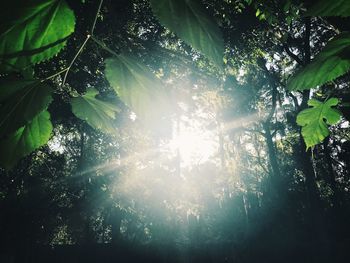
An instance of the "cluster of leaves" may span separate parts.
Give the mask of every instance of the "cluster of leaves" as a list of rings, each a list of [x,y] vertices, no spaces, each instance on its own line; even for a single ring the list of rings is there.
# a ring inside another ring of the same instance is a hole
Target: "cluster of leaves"
[[[0,85],[0,103],[1,121],[0,126],[1,132],[0,137],[1,153],[0,162],[3,167],[10,168],[14,166],[17,161],[48,142],[52,131],[52,126],[49,113],[47,109],[52,100],[53,89],[46,83],[50,78],[39,80],[33,78],[33,68],[36,64],[54,57],[64,47],[67,40],[74,31],[75,19],[73,12],[64,0],[43,0],[39,1],[28,1],[24,4],[20,1],[12,1],[13,6],[21,6],[21,8],[11,8],[17,12],[10,15],[4,8],[1,12],[0,45],[1,72],[6,74],[14,72],[21,73],[22,77],[3,81]],[[220,31],[214,20],[207,13],[203,6],[194,1],[185,1],[164,0],[151,2],[152,9],[161,22],[180,37],[188,44],[208,57],[217,67],[221,67],[224,48],[223,39]],[[135,57],[129,54],[117,54],[110,50],[113,58],[106,60],[105,76],[121,100],[142,118],[147,119],[151,112],[157,112],[159,105],[167,104],[164,86],[158,78],[143,64]],[[85,95],[76,97],[76,93],[72,93],[71,99],[72,111],[75,116],[85,121],[93,127],[113,135],[116,131],[112,121],[119,110],[115,105],[98,99],[98,91],[94,89],[88,89]],[[102,47],[106,48],[100,41],[96,40]],[[64,72],[69,71],[69,66]],[[89,35],[86,41],[90,39]]]
[[[190,204],[200,216],[202,230],[198,230],[198,240],[205,240],[206,248],[215,234],[215,241],[218,245],[241,243],[254,245],[257,241],[255,237],[245,240],[244,236],[249,236],[251,232],[258,232],[267,247],[274,247],[277,242],[271,241],[270,231],[260,233],[261,226],[271,225],[271,218],[267,216],[278,207],[287,211],[281,220],[280,215],[272,222],[281,232],[294,234],[304,228],[304,223],[291,227],[287,222],[296,215],[300,222],[305,222],[310,208],[304,199],[305,186],[302,168],[295,165],[299,161],[294,156],[300,153],[294,149],[298,146],[298,135],[293,132],[285,136],[286,121],[276,115],[261,133],[235,130],[223,130],[222,143],[222,160],[231,162],[222,171],[215,165],[206,164],[190,171],[181,169],[187,180],[178,185],[176,180],[183,181],[176,174],[174,159],[157,164],[153,156],[143,156],[144,146],[143,140],[148,140],[141,129],[134,136],[118,132],[119,138],[111,142],[121,147],[113,155],[104,144],[112,144],[88,127],[80,126],[81,122],[74,123],[74,142],[67,138],[59,140],[67,145],[62,156],[52,155],[51,149],[45,148],[32,161],[28,170],[23,161],[17,170],[18,175],[29,180],[38,178],[40,183],[16,182],[17,190],[29,206],[16,206],[10,198],[9,206],[31,213],[42,220],[34,220],[28,216],[23,220],[20,211],[12,216],[20,219],[6,228],[25,233],[17,229],[26,223],[33,233],[61,227],[68,227],[62,233],[66,235],[65,244],[72,237],[82,244],[85,230],[88,241],[92,233],[98,233],[98,221],[107,225],[101,229],[102,242],[110,242],[110,221],[117,221],[110,211],[109,202],[101,205],[101,199],[110,201],[112,193],[112,208],[117,202],[127,209],[134,210],[145,223],[139,224],[138,219],[132,219],[130,215],[123,215],[123,226],[115,228],[124,235],[133,235],[132,240],[138,239],[144,225],[148,224],[152,240],[160,239],[162,246],[169,236],[174,240],[180,237],[183,224],[172,223],[172,232],[167,231],[164,223],[177,218],[191,219],[186,206],[187,196],[191,196]],[[71,87],[55,87],[50,80],[32,80],[20,69],[21,78],[5,78],[0,87],[1,125],[0,136],[1,140],[0,155],[4,166],[11,167],[18,159],[45,144],[51,135],[52,126],[47,108],[54,103],[53,95]],[[111,50],[112,57],[104,60],[105,68],[104,75],[119,98],[143,120],[163,109],[162,103],[167,104],[165,97],[169,95],[162,81],[142,61],[142,57],[134,53],[113,54]],[[117,134],[114,119],[120,110],[112,100],[104,100],[104,94],[100,94],[95,83],[80,94],[75,92],[70,94],[69,100],[72,113],[89,125],[110,135]],[[264,110],[271,102],[269,93],[274,80],[267,70],[250,70],[247,74],[252,76],[247,83],[226,85],[236,90],[230,93],[235,100],[228,100],[227,105],[217,107],[219,114],[221,107],[235,106],[227,110],[235,122],[253,122],[244,118],[237,120],[237,116],[243,116],[258,104]],[[328,126],[336,123],[341,117],[334,107],[339,103],[338,99],[331,98],[323,102],[314,99],[309,101],[310,108],[300,113],[297,119],[308,147],[322,141],[329,133]],[[273,138],[274,134],[282,135],[283,140],[276,140],[277,166],[280,170],[279,177],[288,179],[288,188],[273,182],[273,175],[268,157],[275,149],[266,148],[267,135]],[[178,21],[173,31],[192,46],[198,31],[202,37],[207,34],[200,28],[192,29],[195,17],[187,25]],[[133,157],[125,173],[119,167],[108,165],[107,169],[100,168],[105,160],[123,160],[130,153],[147,166],[139,171]],[[318,183],[326,176],[327,162],[316,164]],[[271,188],[288,190],[269,204]],[[216,65],[219,58],[211,57],[212,52],[206,52],[198,45],[195,50],[206,56]],[[204,125],[209,130],[222,121],[232,125],[230,116],[224,119],[216,117],[214,126]],[[165,20],[176,11],[161,18],[168,10],[159,11],[159,21],[166,25]],[[66,125],[62,131],[60,126],[55,128],[56,138],[62,138],[56,134],[68,134]],[[189,226],[183,239],[197,238]],[[292,196],[284,206],[277,203],[287,194]],[[346,174],[345,165],[336,168],[339,175]],[[191,27],[191,34],[186,38],[186,27],[180,30],[181,26]],[[36,199],[28,199],[27,189],[31,190]],[[12,180],[3,182],[4,187],[15,185]],[[31,233],[30,238],[38,243],[41,239]],[[156,7],[161,1],[152,1],[152,7],[155,13]],[[133,230],[131,225],[136,221],[141,229]],[[216,26],[216,32],[207,32],[214,36],[221,33]],[[342,146],[332,148],[348,152]],[[172,19],[179,19],[183,14],[179,13]],[[276,98],[284,101],[284,93]],[[56,202],[59,206],[56,211],[52,208]],[[212,102],[205,106],[215,109]],[[80,169],[85,171],[77,175],[75,171]],[[196,185],[195,191],[188,189],[192,185]],[[216,46],[208,40],[203,42],[209,44]],[[197,208],[203,202],[205,208]],[[108,48],[102,42],[100,47]],[[5,214],[12,210],[5,208]],[[184,13],[196,13],[192,10]],[[31,69],[31,65],[22,70]],[[296,110],[290,106],[287,110]],[[56,113],[50,109],[53,117]],[[14,177],[11,171],[8,177]],[[218,195],[221,203],[217,204]],[[48,223],[48,218],[55,223]],[[340,187],[348,185],[343,182]],[[5,190],[3,196],[9,195]],[[126,228],[128,232],[119,231]]]
[[[42,80],[35,79],[32,74],[34,65],[56,56],[74,31],[75,19],[73,12],[64,0],[17,1],[12,1],[13,7],[22,6],[10,10],[16,10],[15,14],[8,13],[3,9],[0,15],[0,70],[4,74],[20,73],[21,77],[6,79],[0,83],[0,139],[1,153],[0,162],[3,167],[10,168],[20,159],[44,144],[49,140],[52,129],[48,107],[52,100],[53,89],[46,83],[49,78]],[[153,12],[160,22],[187,44],[210,60],[217,69],[222,69],[223,64],[224,42],[221,32],[214,18],[207,14],[206,7],[197,1],[179,0],[151,0],[150,4]],[[105,76],[120,99],[142,119],[147,120],[150,114],[158,111],[159,105],[167,105],[167,93],[160,79],[134,55],[126,54],[118,54],[112,51],[94,36],[87,35],[86,42],[91,38],[103,48],[111,53],[114,57],[106,60]],[[341,34],[327,45],[313,61],[294,76],[289,83],[289,90],[303,90],[313,88],[332,80],[348,71],[350,67],[349,57],[349,34]],[[100,100],[96,89],[88,89],[85,95],[71,94],[70,102],[75,116],[85,121],[93,127],[113,135],[116,131],[112,121],[119,110],[116,105]],[[302,132],[308,148],[322,141],[329,133],[323,118],[327,118],[329,124],[334,124],[341,116],[330,107],[338,105],[338,101],[333,98],[324,103],[309,102],[315,108],[299,114],[298,124],[304,127]],[[322,1],[309,11],[307,15],[328,16],[350,16],[348,1],[343,2],[328,9],[329,1]],[[68,73],[70,67],[62,71]],[[286,10],[290,6],[287,1]]]
[[[317,54],[311,63],[299,70],[290,80],[287,88],[291,91],[303,91],[318,88],[323,85],[334,80],[348,72],[350,68],[350,34],[346,32],[340,34],[329,41],[322,51]],[[330,125],[335,124],[340,120],[341,116],[340,112],[331,107],[339,105],[339,100],[335,98],[331,98],[324,102],[320,102],[314,99],[309,100],[308,105],[314,107],[300,112],[298,116],[297,122],[302,128],[302,132],[307,148],[312,147],[320,143],[330,134],[326,123]],[[317,16],[326,17],[333,16],[346,17],[350,16],[350,5],[349,1],[337,1],[337,3],[332,3],[328,1],[319,1],[315,6],[311,7],[305,15],[308,16]]]
[[[0,69],[2,73],[20,72],[24,77],[4,79],[0,85],[1,103],[0,107],[1,117],[0,127],[1,131],[0,138],[1,151],[0,160],[3,167],[10,168],[21,158],[41,146],[47,143],[52,131],[52,125],[50,121],[50,115],[47,109],[52,100],[52,88],[43,81],[34,79],[31,72],[34,65],[53,57],[63,48],[69,35],[74,31],[75,21],[74,14],[65,1],[45,0],[47,1],[11,1],[12,8],[9,10],[17,10],[14,15],[5,8],[1,9],[0,30]]]

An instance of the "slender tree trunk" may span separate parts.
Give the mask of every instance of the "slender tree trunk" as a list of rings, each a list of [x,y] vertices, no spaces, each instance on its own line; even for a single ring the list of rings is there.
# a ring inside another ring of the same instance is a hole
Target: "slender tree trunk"
[[[343,230],[348,223],[345,218],[344,214],[345,208],[343,207],[343,203],[344,199],[340,190],[338,189],[336,181],[336,173],[333,167],[333,163],[329,146],[328,147],[329,141],[329,137],[327,137],[323,143],[324,151],[325,164],[327,168],[328,172],[325,179],[332,190],[333,193],[331,198],[332,204],[332,211],[331,215],[332,219],[335,223],[333,226],[332,237],[335,239],[334,242],[337,242],[338,238],[343,235]]]
[[[269,160],[271,167],[273,175],[273,180],[276,181],[280,181],[281,177],[281,175],[278,163],[275,146],[274,145],[270,128],[270,124],[268,122],[264,122],[263,125],[264,130],[265,134],[264,135],[265,137],[268,150],[268,154]]]
[[[303,137],[301,133],[301,128],[299,128],[299,151],[297,152],[298,162],[305,176],[305,183],[307,191],[308,200],[310,208],[310,212],[312,213],[311,218],[312,222],[315,218],[317,222],[319,222],[322,214],[321,211],[321,205],[319,193],[316,181],[316,176],[312,160],[312,155],[311,151],[306,151],[306,146]],[[310,63],[311,59],[310,36],[311,34],[311,18],[305,18],[305,27],[304,50],[304,65],[308,65]],[[310,90],[304,90],[302,94],[302,100],[301,104],[299,108],[299,112],[307,108],[308,107],[307,103],[310,98]]]
[[[299,131],[299,144],[296,152],[295,152],[297,163],[300,169],[303,173],[305,177],[305,185],[307,192],[307,197],[310,209],[310,211],[313,215],[312,217],[322,217],[321,206],[321,202],[318,188],[316,180],[316,172],[313,165],[312,156],[312,152],[306,150],[307,148],[301,133],[301,129],[302,128],[298,127]],[[303,97],[302,102],[299,109],[299,112],[307,108],[307,103],[309,99],[310,93],[309,91],[303,91]]]
[[[326,162],[325,162],[327,167],[328,173],[325,179],[329,185],[333,192],[333,200],[332,200],[334,208],[339,209],[342,205],[342,197],[340,192],[337,187],[336,178],[336,172],[334,171],[332,158],[331,156],[331,152],[328,145],[329,143],[329,137],[327,137],[323,143],[324,153],[324,155]]]
[[[176,145],[177,149],[176,150],[176,168],[177,174],[180,178],[181,176],[181,158],[180,145]],[[176,126],[176,136],[178,136],[179,138],[181,131],[181,124],[180,115],[181,114],[177,113]]]
[[[111,210],[110,218],[111,222],[111,229],[112,241],[111,239],[112,244],[118,244],[121,238],[120,228],[121,226],[121,222],[122,218],[120,209],[119,209],[116,207],[112,207]]]
[[[218,133],[219,139],[219,148],[220,162],[222,171],[224,171],[226,166],[225,157],[225,149],[224,145],[225,141],[224,140],[224,136],[221,121],[219,120],[217,120]]]

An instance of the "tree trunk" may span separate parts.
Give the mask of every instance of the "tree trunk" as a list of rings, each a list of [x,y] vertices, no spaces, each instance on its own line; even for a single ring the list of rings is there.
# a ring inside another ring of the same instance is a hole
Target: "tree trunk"
[[[112,244],[116,244],[120,241],[121,237],[120,229],[121,225],[121,222],[122,218],[120,209],[116,207],[112,207],[111,209],[111,213],[110,218],[111,226]]]
[[[278,182],[281,180],[281,175],[279,167],[277,158],[276,151],[273,141],[270,128],[270,124],[268,122],[264,122],[263,124],[264,132],[265,132],[264,137],[265,137],[268,150],[268,154],[269,160],[271,167],[273,175],[273,181]]]

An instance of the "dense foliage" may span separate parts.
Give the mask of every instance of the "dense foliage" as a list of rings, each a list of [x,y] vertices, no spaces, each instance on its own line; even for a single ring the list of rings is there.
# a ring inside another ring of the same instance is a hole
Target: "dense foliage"
[[[195,0],[122,0],[118,1],[12,0],[0,12],[0,206],[1,262],[60,262],[64,256],[73,262],[98,261],[145,262],[233,262],[346,262],[346,248],[349,244],[350,233],[347,226],[350,214],[349,186],[350,162],[349,122],[350,94],[349,90],[350,50],[350,1],[232,0],[217,1]]]

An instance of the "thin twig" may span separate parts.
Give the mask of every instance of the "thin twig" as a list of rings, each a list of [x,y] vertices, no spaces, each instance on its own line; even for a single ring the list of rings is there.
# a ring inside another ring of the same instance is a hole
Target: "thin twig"
[[[291,51],[287,45],[284,45],[284,48],[287,54],[292,58],[300,65],[304,65],[303,61],[294,53]]]
[[[91,34],[88,34],[86,38],[76,54],[65,71],[65,74],[61,85],[63,86],[65,83],[69,72],[72,66],[78,57],[79,55],[82,51],[88,41],[92,35],[94,31],[96,24],[98,16],[99,13],[103,2],[103,0],[100,0],[99,6],[98,8],[94,19],[93,24],[91,28]]]
[[[299,105],[298,100],[296,96],[290,92],[286,94],[291,97],[293,101],[295,109],[297,110],[295,111],[299,111]]]
[[[99,12],[100,12],[101,7],[103,3],[103,0],[100,0],[99,6],[95,16],[93,24],[91,28],[90,34],[93,35],[97,20]]]
[[[46,78],[41,80],[41,82],[43,82],[50,79],[55,77],[59,75],[68,70],[68,68],[66,68],[62,70]]]
[[[82,51],[88,40],[90,39],[91,35],[87,35],[86,39],[85,40],[74,57],[68,67],[64,76],[63,81],[61,85],[63,86],[65,84],[66,80],[67,77],[70,69],[79,55]]]
[[[45,160],[44,163],[48,169],[48,170],[52,177],[55,177],[55,175],[51,170],[49,166],[47,164]]]

